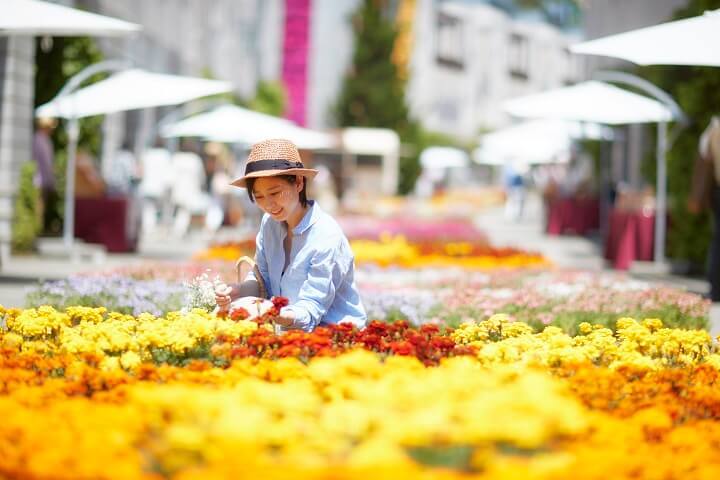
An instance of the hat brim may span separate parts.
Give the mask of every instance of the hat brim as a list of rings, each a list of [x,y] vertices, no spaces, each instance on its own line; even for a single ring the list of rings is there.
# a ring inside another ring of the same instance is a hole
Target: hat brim
[[[300,168],[292,168],[294,169],[278,170],[265,170],[254,172],[237,179],[230,184],[241,188],[246,188],[246,180],[252,178],[268,177],[272,176],[289,175],[300,175],[311,181],[317,174],[319,170]]]

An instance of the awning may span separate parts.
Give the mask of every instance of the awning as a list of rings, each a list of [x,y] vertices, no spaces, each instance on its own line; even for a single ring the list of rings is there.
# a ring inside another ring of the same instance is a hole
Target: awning
[[[1,7],[3,12],[0,16],[0,36],[16,35],[45,36],[79,36],[84,35],[107,36],[119,36],[131,34],[140,30],[141,26],[136,24],[51,3],[35,0],[3,0]]]
[[[640,65],[671,65],[720,66],[720,10],[715,10],[696,17],[670,22],[597,39],[571,46],[571,51],[580,54],[608,56],[627,60]]]
[[[77,118],[137,109],[179,104],[198,98],[231,91],[233,86],[228,82],[190,77],[153,73],[137,69],[132,69],[115,74],[106,79],[75,91],[61,98],[56,98],[36,109],[36,117],[52,117]]]
[[[457,148],[437,146],[433,146],[423,150],[420,155],[420,163],[423,168],[434,169],[455,168],[468,166],[469,162],[469,157],[466,152]]]
[[[342,130],[342,148],[348,153],[364,155],[385,155],[398,156],[400,148],[400,140],[398,135],[394,130],[379,128],[349,127]]]

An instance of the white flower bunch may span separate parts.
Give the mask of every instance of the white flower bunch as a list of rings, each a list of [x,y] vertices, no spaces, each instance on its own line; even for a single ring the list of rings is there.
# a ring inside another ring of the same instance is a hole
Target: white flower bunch
[[[217,274],[211,278],[209,268],[207,271],[195,277],[190,282],[184,282],[184,286],[187,291],[182,312],[187,313],[196,308],[203,309],[207,311],[211,311],[216,307],[215,290],[218,285],[223,283]]]

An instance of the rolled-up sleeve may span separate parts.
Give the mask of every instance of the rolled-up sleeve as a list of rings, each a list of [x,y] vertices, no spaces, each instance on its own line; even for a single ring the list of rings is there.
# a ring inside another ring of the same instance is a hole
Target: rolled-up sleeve
[[[256,247],[255,262],[259,271],[263,278],[262,281],[265,286],[268,297],[272,297],[274,294],[272,291],[269,273],[269,268],[264,245],[264,230],[267,222],[267,218],[263,218],[256,239]],[[255,275],[255,271],[251,271],[246,278],[246,280],[258,280]]]
[[[301,329],[305,331],[311,331],[317,326],[333,303],[337,289],[341,284],[348,270],[347,260],[340,253],[340,244],[335,246],[316,251],[310,261],[310,265],[306,280],[304,281],[297,297],[297,301],[285,308],[294,313],[295,317],[293,328]]]

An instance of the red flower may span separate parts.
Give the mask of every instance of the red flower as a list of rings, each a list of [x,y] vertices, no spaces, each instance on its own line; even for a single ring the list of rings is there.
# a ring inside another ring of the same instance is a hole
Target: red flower
[[[322,348],[316,352],[317,357],[318,356],[327,356],[334,357],[338,355],[343,351],[339,350],[335,350],[332,348]]]
[[[247,344],[252,347],[262,347],[270,345],[277,341],[277,337],[273,334],[264,329],[260,329],[255,331],[251,336],[247,338]]]
[[[366,333],[363,337],[359,339],[359,342],[363,344],[367,348],[376,350],[379,349],[382,343],[382,339],[381,336],[373,333]]]
[[[366,326],[365,331],[371,334],[382,336],[386,336],[388,332],[388,324],[375,320],[373,320]]]
[[[392,331],[396,333],[401,333],[407,330],[410,326],[409,322],[406,320],[397,320],[390,325]]]
[[[332,335],[332,331],[330,328],[323,326],[319,326],[313,331],[314,335],[329,337]]]
[[[427,343],[426,338],[415,330],[410,330],[405,333],[405,339],[412,344],[416,346],[422,345]]]
[[[289,303],[289,299],[285,297],[279,296],[275,296],[270,300],[273,304],[278,310],[288,305]]]
[[[331,348],[333,345],[332,339],[326,336],[312,334],[308,338],[308,343],[312,348],[316,350],[320,350],[324,348]]]
[[[438,326],[437,325],[429,324],[423,324],[420,328],[420,332],[427,335],[434,335],[438,334],[440,330]]]
[[[300,355],[301,351],[299,347],[292,345],[287,345],[279,348],[275,352],[278,357],[296,357]]]
[[[244,346],[236,346],[232,348],[230,353],[233,358],[242,358],[255,356],[256,351],[248,347]]]
[[[415,354],[415,347],[410,343],[406,341],[399,341],[395,342],[391,342],[389,345],[390,349],[394,354],[407,356]]]
[[[245,309],[241,307],[232,310],[230,314],[230,318],[235,321],[248,319],[247,318],[251,316],[250,315],[248,311]]]
[[[455,342],[451,338],[440,336],[436,336],[431,339],[430,344],[433,347],[443,351],[448,351],[453,350],[455,346]]]

